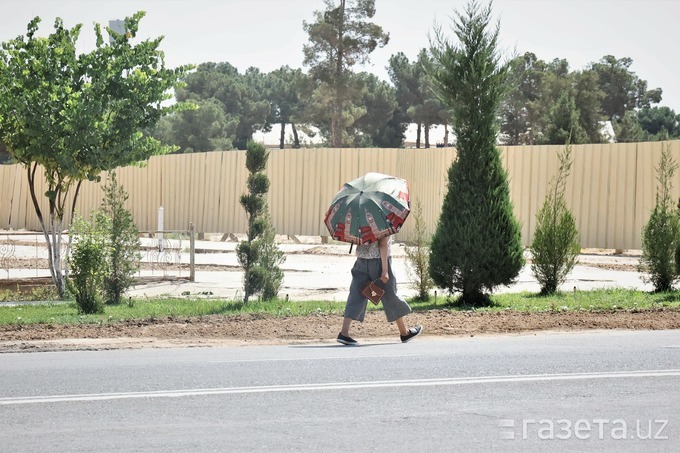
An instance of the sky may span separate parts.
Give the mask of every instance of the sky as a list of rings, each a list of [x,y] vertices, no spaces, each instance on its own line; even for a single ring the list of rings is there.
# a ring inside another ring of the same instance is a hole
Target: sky
[[[94,47],[93,22],[107,25],[109,20],[122,19],[140,10],[148,12],[140,25],[139,38],[165,36],[160,48],[165,52],[166,65],[170,67],[188,63],[229,62],[242,72],[252,65],[267,73],[284,65],[302,69],[302,47],[309,40],[302,28],[303,21],[312,21],[314,10],[324,10],[324,0],[4,0],[0,5],[0,41],[4,42],[25,33],[28,22],[37,15],[42,18],[39,35],[48,35],[52,30],[55,17],[61,17],[68,27],[83,23],[79,46],[84,52]],[[661,103],[680,113],[680,60],[677,47],[677,31],[680,8],[680,0],[494,0],[493,5],[494,16],[500,23],[500,46],[508,57],[530,51],[546,62],[561,57],[569,62],[571,70],[579,70],[607,55],[634,60],[630,70],[648,82],[648,89],[660,87],[664,90]],[[451,27],[454,10],[464,10],[468,0],[376,0],[376,14],[372,20],[390,34],[389,44],[371,54],[371,63],[356,70],[367,70],[388,81],[386,66],[391,55],[402,52],[413,61],[420,49],[428,46],[435,27],[440,26],[445,35],[455,42]]]

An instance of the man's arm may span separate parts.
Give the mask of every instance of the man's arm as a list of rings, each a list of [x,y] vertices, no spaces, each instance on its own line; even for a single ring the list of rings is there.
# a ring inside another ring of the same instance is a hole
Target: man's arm
[[[380,239],[379,244],[379,248],[382,266],[382,273],[380,279],[383,283],[387,283],[389,279],[388,266],[388,256],[389,236]]]

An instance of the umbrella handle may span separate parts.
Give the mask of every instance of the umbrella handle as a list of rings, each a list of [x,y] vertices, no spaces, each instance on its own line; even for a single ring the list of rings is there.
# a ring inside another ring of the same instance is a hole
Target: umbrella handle
[[[351,243],[349,252],[350,256],[352,254],[352,250],[354,245],[354,243]]]

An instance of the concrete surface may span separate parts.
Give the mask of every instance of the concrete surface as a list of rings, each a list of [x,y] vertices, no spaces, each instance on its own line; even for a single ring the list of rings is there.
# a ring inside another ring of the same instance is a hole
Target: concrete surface
[[[286,260],[280,267],[285,271],[281,297],[296,300],[315,300],[346,301],[351,278],[350,271],[355,260],[354,254],[349,255],[349,245],[343,243],[321,244],[319,238],[299,238],[303,242],[298,244],[286,241],[279,244],[280,249],[286,253]],[[213,297],[239,298],[242,294],[242,272],[237,268],[238,264],[235,252],[236,243],[198,241],[196,247],[198,251],[217,251],[221,253],[196,253],[196,264],[216,264],[233,266],[226,270],[212,271],[196,270],[196,282],[165,282],[135,287],[129,294],[136,296],[180,295],[188,293],[193,296],[203,293]],[[617,287],[651,290],[652,286],[644,283],[639,272],[620,268],[636,269],[640,254],[616,255],[598,250],[598,253],[581,255],[578,264],[571,273],[561,289],[567,291]],[[400,295],[411,296],[417,292],[411,287],[404,244],[394,244],[392,248],[393,256],[393,268],[398,284]],[[530,291],[538,292],[540,288],[527,263],[522,270],[516,282],[510,286],[498,288],[497,293]],[[611,266],[613,270],[600,267],[604,265]],[[444,294],[443,290],[438,290],[438,294]]]
[[[281,236],[276,238],[287,259],[281,266],[284,271],[284,279],[280,297],[295,300],[315,300],[346,301],[351,278],[350,272],[356,256],[349,254],[349,244],[335,242],[323,245],[320,237],[306,237],[292,238]],[[220,242],[221,235],[207,235],[208,240],[196,241],[195,261],[198,266],[195,282],[181,281],[163,281],[136,286],[128,292],[135,297],[175,296],[212,297],[235,299],[242,297],[242,275],[235,252],[237,242]],[[617,287],[651,290],[652,286],[643,282],[641,274],[635,270],[639,261],[639,252],[634,251],[616,255],[611,251],[592,251],[579,256],[579,262],[560,289],[567,291]],[[170,267],[142,270],[141,275],[154,277],[175,276],[188,277],[189,243],[187,239],[170,241],[171,250],[161,253],[156,250],[158,244],[154,239],[142,238],[144,262],[165,262]],[[5,248],[5,255],[27,259],[46,259],[46,250],[35,246],[43,241],[42,235],[12,237],[0,231],[0,241],[10,237],[17,243],[10,249]],[[404,244],[395,243],[392,247],[394,273],[397,278],[399,291],[404,296],[415,295],[415,290],[411,287]],[[516,282],[509,286],[498,288],[496,292],[539,292],[539,286],[527,263],[522,270]],[[1,263],[4,255],[0,254],[0,278],[49,276],[48,270],[22,269],[8,269]]]

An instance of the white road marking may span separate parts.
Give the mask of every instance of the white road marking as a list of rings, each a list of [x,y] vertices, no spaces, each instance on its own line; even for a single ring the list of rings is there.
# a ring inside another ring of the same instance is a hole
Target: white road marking
[[[0,405],[19,405],[43,403],[76,402],[85,402],[109,400],[150,398],[173,398],[193,396],[291,392],[378,388],[467,385],[476,384],[579,380],[663,377],[680,377],[680,369],[670,369],[668,370],[651,370],[581,373],[525,375],[490,376],[382,381],[360,382],[346,382],[245,387],[202,389],[167,390],[144,392],[132,392],[43,396],[27,397],[0,398]]]

